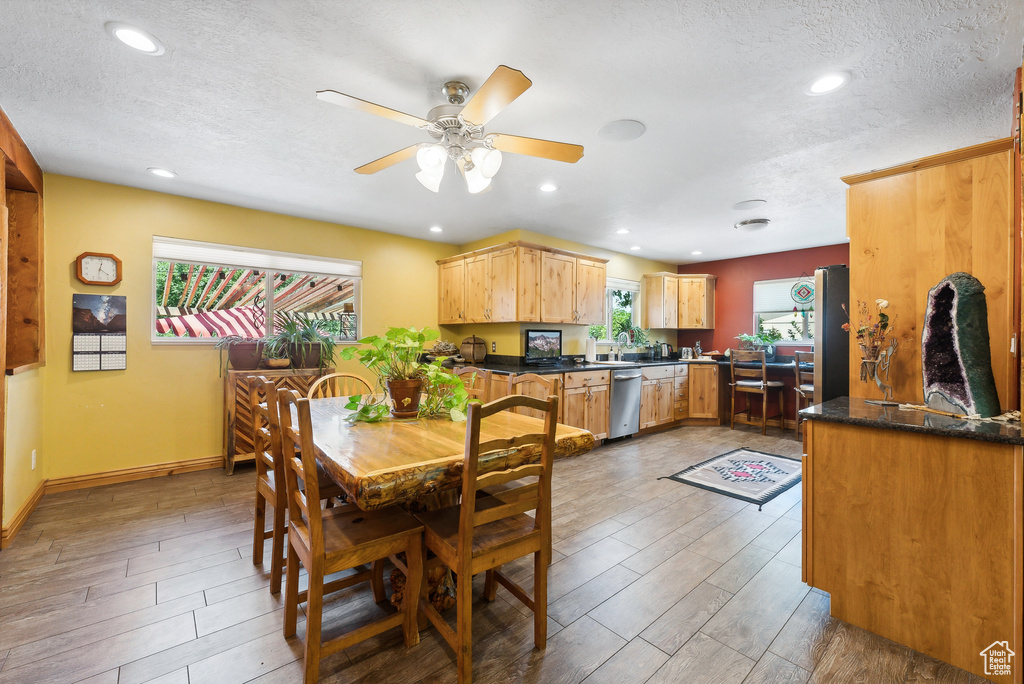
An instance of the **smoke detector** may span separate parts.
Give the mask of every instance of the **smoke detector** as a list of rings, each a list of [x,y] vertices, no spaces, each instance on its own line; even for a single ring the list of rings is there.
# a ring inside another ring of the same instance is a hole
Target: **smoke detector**
[[[766,218],[755,218],[740,221],[734,224],[734,228],[747,231],[754,231],[766,228],[770,224],[770,219]]]

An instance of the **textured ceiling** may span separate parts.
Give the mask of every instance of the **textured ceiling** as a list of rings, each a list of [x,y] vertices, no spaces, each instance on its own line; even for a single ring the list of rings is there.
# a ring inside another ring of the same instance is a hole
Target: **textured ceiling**
[[[638,244],[640,255],[677,264],[843,242],[845,189],[839,177],[1005,136],[1010,132],[1012,79],[1024,45],[1024,2],[971,0],[711,0],[587,2],[564,0],[338,2],[330,0],[0,0],[0,103],[46,171],[455,243],[522,228],[623,252]],[[333,89],[420,116],[441,102],[440,84],[457,77],[476,89],[499,63],[522,70],[535,84],[488,125],[488,130],[583,144],[586,156],[574,165],[508,154],[490,192],[471,196],[450,165],[439,194],[429,193],[414,178],[414,160],[366,177],[353,172],[354,167],[429,137],[417,129],[315,100],[315,90]],[[156,35],[168,48],[162,57],[149,57],[118,44],[102,28],[108,20],[132,23]],[[751,215],[732,210],[734,202],[766,198],[770,229],[741,235],[732,224]],[[602,125],[619,118],[641,119],[648,133],[633,142],[606,141],[595,134]],[[809,98],[804,88],[816,76],[835,69],[852,73],[852,82],[832,94]],[[174,169],[180,176],[167,182],[145,173],[151,165]],[[536,190],[546,180],[561,187],[549,195]]]

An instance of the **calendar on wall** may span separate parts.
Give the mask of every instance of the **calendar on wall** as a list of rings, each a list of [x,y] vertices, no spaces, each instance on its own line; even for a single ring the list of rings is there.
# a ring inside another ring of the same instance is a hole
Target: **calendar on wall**
[[[73,294],[72,336],[72,371],[84,371],[126,370],[126,296],[101,295]]]

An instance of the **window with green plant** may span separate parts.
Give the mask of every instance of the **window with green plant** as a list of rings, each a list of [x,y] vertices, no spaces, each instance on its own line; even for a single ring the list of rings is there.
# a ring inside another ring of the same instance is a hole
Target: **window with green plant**
[[[263,338],[280,333],[279,314],[284,313],[301,323],[315,323],[318,330],[338,341],[355,341],[359,336],[359,315],[361,262],[158,237],[154,237],[153,280],[153,342],[213,342],[218,338],[232,336],[243,338]]]
[[[753,282],[753,330],[771,343],[813,345],[815,305],[814,280],[808,275],[798,277]]]
[[[636,281],[632,281],[614,278],[608,278],[607,283],[605,307],[605,323],[601,325],[593,325],[589,327],[589,336],[603,342],[613,342],[621,332],[629,332],[635,328],[639,322],[638,313],[639,309],[640,283]]]

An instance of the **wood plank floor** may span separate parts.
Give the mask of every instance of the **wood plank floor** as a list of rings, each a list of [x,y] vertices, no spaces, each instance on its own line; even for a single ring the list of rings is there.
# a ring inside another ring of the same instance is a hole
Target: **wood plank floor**
[[[473,619],[475,682],[575,683],[923,682],[977,684],[981,679],[829,617],[827,596],[800,582],[800,498],[797,486],[760,510],[737,500],[658,478],[742,445],[787,456],[801,453],[793,438],[763,437],[753,428],[688,427],[607,445],[579,458],[556,462],[553,490],[554,560],[549,573],[549,641],[545,652],[534,651],[530,613],[501,588],[494,603],[482,601],[478,577]],[[301,640],[281,637],[283,602],[268,592],[269,562],[254,566],[251,554],[254,471],[242,467],[230,478],[214,470],[45,496],[11,547],[0,554],[0,684],[58,683],[127,684],[285,683],[301,681]],[[406,651],[397,630],[326,658],[321,667],[322,681],[331,683],[438,684],[456,681],[452,655],[432,628],[422,631],[420,645]],[[353,587],[326,602],[325,628],[349,627],[377,618],[389,607],[373,604],[368,587]],[[519,561],[505,569],[529,588],[533,562]]]

